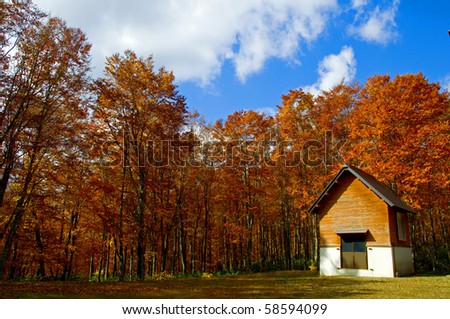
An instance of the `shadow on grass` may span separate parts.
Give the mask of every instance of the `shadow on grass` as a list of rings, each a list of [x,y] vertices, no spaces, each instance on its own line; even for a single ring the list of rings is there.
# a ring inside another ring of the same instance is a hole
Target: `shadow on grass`
[[[435,277],[431,278],[388,278],[320,277],[317,272],[305,271],[280,271],[276,272],[214,277],[206,279],[196,278],[173,279],[156,281],[152,280],[140,282],[109,282],[103,283],[73,282],[0,282],[0,298],[105,298],[126,299],[131,298],[162,299],[243,299],[260,298],[269,299],[282,298],[289,299],[293,298],[299,299],[392,298],[448,298],[448,289],[450,282],[450,278]]]
[[[0,282],[1,291],[0,298],[116,298],[121,299],[134,298],[205,299],[211,299],[218,298],[222,299],[275,298],[359,298],[363,294],[370,294],[370,291],[359,289],[360,281],[352,279],[320,278],[317,273],[309,272],[276,272],[272,273],[248,274],[241,275],[216,277],[206,279],[194,278],[162,280],[163,281],[123,282],[91,283],[83,282]]]

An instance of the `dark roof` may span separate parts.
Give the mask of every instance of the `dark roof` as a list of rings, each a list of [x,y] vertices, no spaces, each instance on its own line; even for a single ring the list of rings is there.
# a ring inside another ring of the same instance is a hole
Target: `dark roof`
[[[346,164],[341,169],[309,209],[308,212],[313,212],[314,210],[324,198],[330,190],[330,189],[334,187],[335,183],[344,173],[348,172],[352,174],[366,186],[387,203],[389,206],[397,208],[406,212],[415,213],[413,209],[404,203],[400,198],[384,185],[377,180],[376,178],[360,169],[350,165]]]

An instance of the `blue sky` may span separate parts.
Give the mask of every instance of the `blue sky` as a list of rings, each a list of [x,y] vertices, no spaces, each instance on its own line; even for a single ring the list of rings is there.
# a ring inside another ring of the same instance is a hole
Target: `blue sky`
[[[40,8],[67,21],[70,26],[79,27],[86,33],[92,45],[94,76],[100,76],[106,56],[129,49],[142,56],[153,55],[156,66],[164,66],[175,74],[180,93],[186,96],[189,109],[198,109],[208,122],[224,119],[236,110],[249,109],[273,113],[281,100],[281,95],[300,87],[315,94],[340,82],[362,82],[376,74],[392,75],[421,72],[432,82],[438,82],[450,91],[450,37],[447,32],[450,28],[450,0],[383,0],[379,1],[359,0],[154,0],[145,1],[33,0]]]

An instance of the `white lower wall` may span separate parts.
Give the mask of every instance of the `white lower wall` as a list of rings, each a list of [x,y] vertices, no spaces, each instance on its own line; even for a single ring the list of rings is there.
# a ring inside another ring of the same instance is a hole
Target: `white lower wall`
[[[338,275],[337,271],[340,267],[340,251],[339,247],[320,247],[320,275],[329,276]]]
[[[371,247],[367,247],[368,268],[367,270],[361,269],[341,269],[341,260],[340,247],[320,247],[320,274],[326,276],[334,276],[338,275],[351,276],[380,277],[394,277],[393,252],[393,247]],[[398,251],[399,254],[403,255],[405,253]]]
[[[373,247],[367,246],[368,265],[368,269],[373,273],[372,276],[377,277],[394,277],[395,275],[394,271],[392,247]]]

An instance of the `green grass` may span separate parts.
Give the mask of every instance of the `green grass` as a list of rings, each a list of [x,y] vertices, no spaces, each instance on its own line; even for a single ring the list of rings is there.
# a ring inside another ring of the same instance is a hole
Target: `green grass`
[[[76,281],[60,282],[0,282],[0,298],[165,298],[169,299],[198,298],[206,299],[219,298],[227,299],[272,298],[319,299],[344,298],[413,298],[428,299],[450,298],[450,277],[439,276],[394,278],[364,278],[342,277],[320,277],[317,272],[307,271],[280,271],[277,272],[234,275],[209,278],[190,278],[159,280],[151,280],[140,282],[116,282],[92,283]]]

